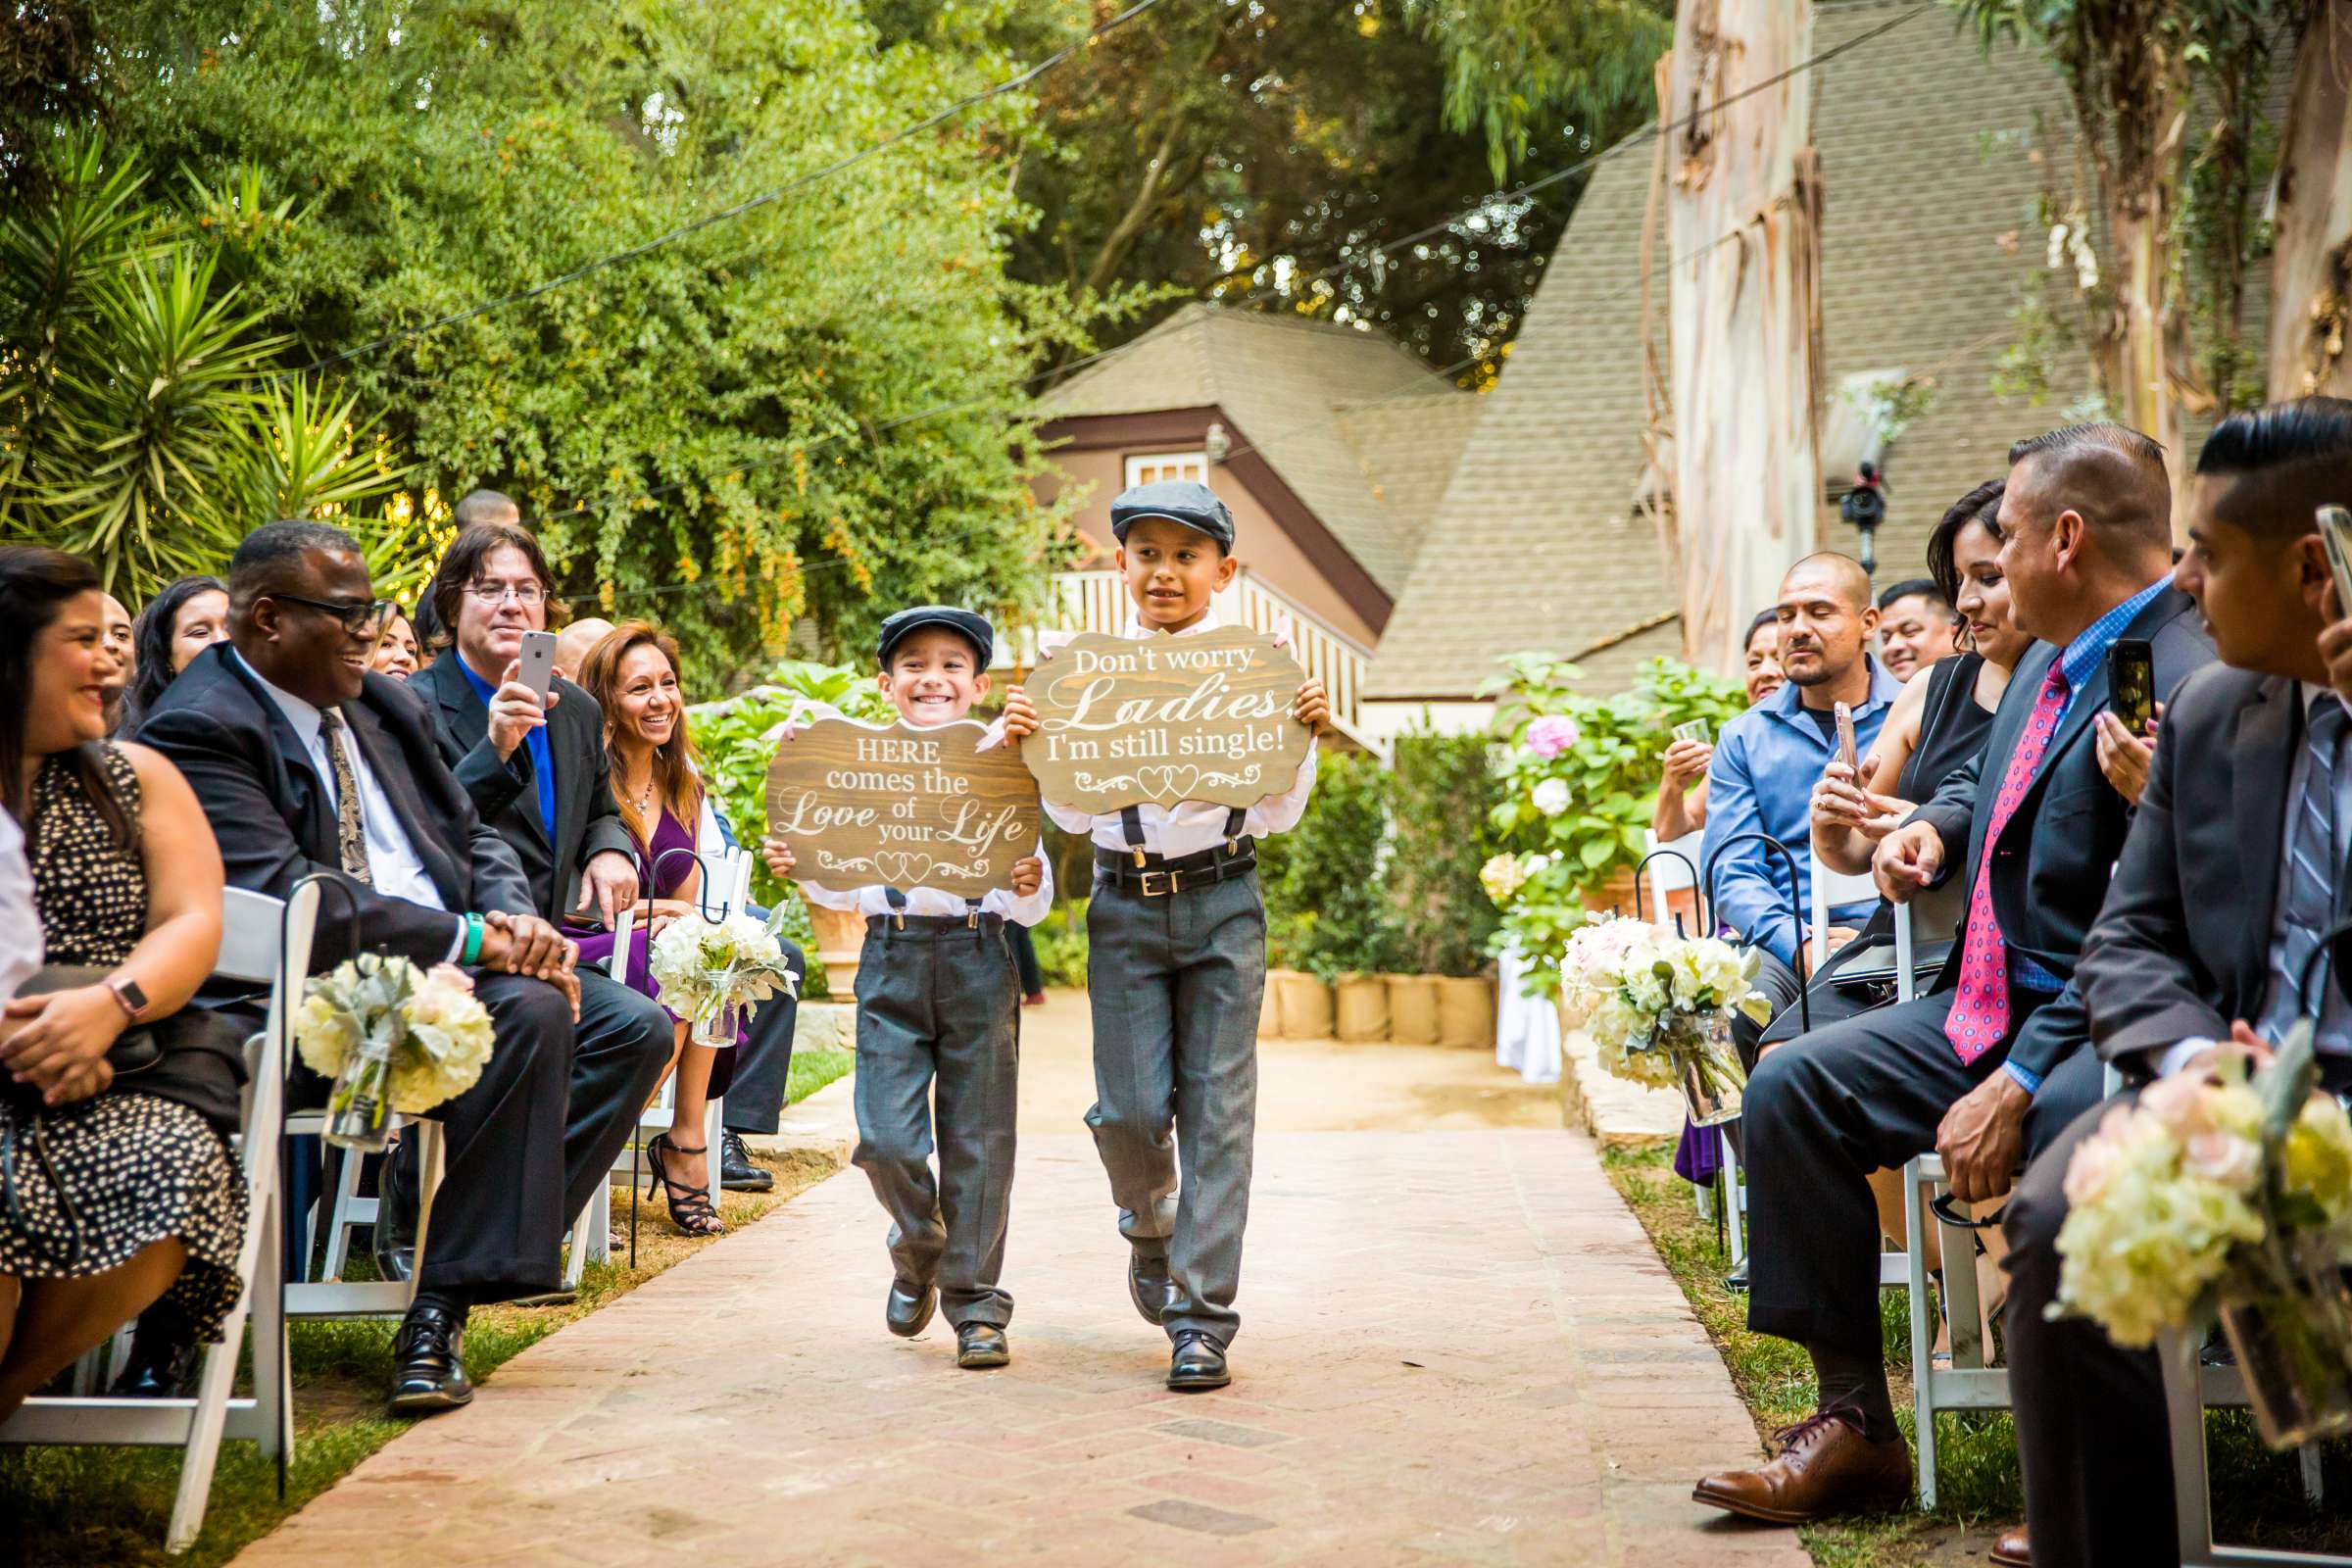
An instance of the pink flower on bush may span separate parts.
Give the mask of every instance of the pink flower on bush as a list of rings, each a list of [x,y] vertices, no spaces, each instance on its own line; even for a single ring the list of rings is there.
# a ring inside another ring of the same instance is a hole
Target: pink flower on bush
[[[1552,760],[1576,745],[1581,738],[1581,731],[1574,719],[1565,715],[1544,715],[1533,720],[1526,733],[1526,746],[1536,756],[1546,760]]]

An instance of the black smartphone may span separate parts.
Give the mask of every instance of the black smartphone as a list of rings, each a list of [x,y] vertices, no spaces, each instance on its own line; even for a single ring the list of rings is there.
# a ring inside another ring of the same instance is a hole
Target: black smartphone
[[[2109,709],[2134,737],[2144,737],[2153,721],[2154,686],[2152,645],[2144,639],[2121,638],[2111,645],[2107,656],[2110,686]]]

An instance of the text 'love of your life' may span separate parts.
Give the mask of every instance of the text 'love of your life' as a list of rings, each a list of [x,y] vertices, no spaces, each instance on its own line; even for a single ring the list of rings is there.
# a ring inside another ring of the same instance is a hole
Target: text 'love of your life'
[[[838,891],[876,883],[903,889],[929,887],[966,898],[1010,885],[1012,864],[1035,850],[1039,835],[1036,785],[1013,748],[977,749],[987,730],[970,720],[934,727],[869,725],[839,716],[816,720],[779,742],[767,775],[768,833],[792,847],[798,879]]]

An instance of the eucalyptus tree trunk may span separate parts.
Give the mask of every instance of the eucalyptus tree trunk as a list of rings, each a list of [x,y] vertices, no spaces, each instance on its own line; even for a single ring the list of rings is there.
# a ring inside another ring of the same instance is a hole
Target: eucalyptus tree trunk
[[[2174,354],[2182,337],[2179,314],[2183,306],[2172,275],[2178,248],[2173,232],[2180,212],[2183,144],[2189,108],[2189,75],[2180,49],[2120,33],[2101,40],[2108,54],[2101,67],[2111,97],[2099,106],[2078,96],[2079,126],[2098,170],[2108,225],[2114,304],[2105,325],[2113,369],[2106,389],[2117,419],[2161,443],[2173,483],[2176,520],[2184,516],[2187,472],[2180,398],[2175,384]]]
[[[1813,548],[1823,492],[1818,454],[1820,167],[1810,141],[1812,73],[1793,69],[1810,53],[1812,0],[1683,0],[1660,121],[1670,127],[1663,162],[1667,193],[1675,525],[1686,658],[1725,675],[1740,671],[1743,629],[1755,611],[1774,602],[1786,568]],[[1732,103],[1723,102],[1786,73],[1786,78]]]
[[[2345,358],[2347,319],[2352,317],[2352,0],[2314,0],[2298,49],[2278,166],[2273,264],[2273,295],[2268,365],[2268,394],[2273,401],[2317,394],[2352,396],[2352,370]]]

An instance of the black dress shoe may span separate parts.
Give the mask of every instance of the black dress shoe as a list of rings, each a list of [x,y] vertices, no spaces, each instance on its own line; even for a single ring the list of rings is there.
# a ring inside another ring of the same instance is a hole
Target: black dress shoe
[[[137,1321],[127,1361],[109,1391],[112,1397],[165,1398],[193,1396],[195,1390],[195,1375],[200,1350],[179,1313],[160,1303],[147,1309]]]
[[[721,1130],[720,1186],[726,1191],[767,1192],[773,1190],[774,1174],[754,1162],[741,1136],[732,1130]]]
[[[402,1322],[395,1344],[395,1377],[388,1404],[393,1414],[427,1414],[463,1406],[470,1402],[474,1391],[462,1359],[464,1320],[438,1305],[414,1305]]]
[[[1179,1392],[1198,1392],[1224,1388],[1230,1383],[1231,1377],[1224,1348],[1204,1332],[1187,1331],[1176,1335],[1166,1387]]]
[[[1131,1253],[1128,1277],[1131,1298],[1145,1321],[1156,1326],[1162,1323],[1174,1290],[1166,1257],[1148,1258],[1140,1253]]]
[[[414,1156],[403,1157],[411,1140],[406,1139],[384,1155],[378,1178],[378,1204],[372,1228],[372,1252],[380,1279],[407,1283],[415,1276],[415,1239],[420,1199],[413,1166]]]
[[[1749,1283],[1746,1265],[1741,1266],[1725,1277],[1724,1286],[1727,1291],[1743,1293],[1749,1291]]]
[[[1009,1349],[1006,1335],[1001,1326],[982,1323],[967,1323],[957,1328],[957,1345],[956,1363],[959,1368],[982,1369],[1001,1367],[1009,1363]]]
[[[931,1285],[914,1286],[895,1277],[886,1303],[886,1325],[892,1334],[905,1338],[918,1336],[932,1319],[938,1302],[937,1289]]]

